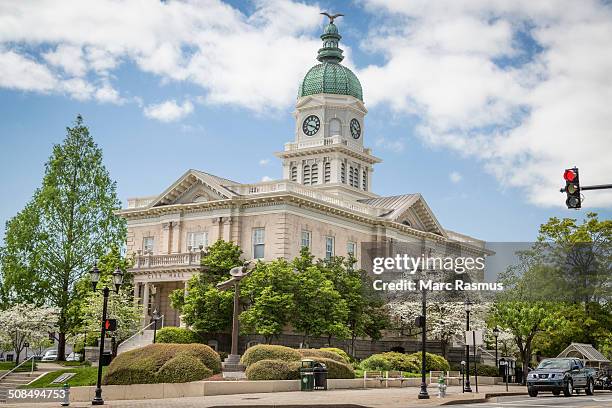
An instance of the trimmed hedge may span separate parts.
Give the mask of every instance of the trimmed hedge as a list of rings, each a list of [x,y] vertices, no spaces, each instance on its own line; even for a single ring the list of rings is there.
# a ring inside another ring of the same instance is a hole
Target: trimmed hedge
[[[326,365],[328,372],[327,378],[332,379],[351,379],[355,378],[355,374],[352,366],[346,363],[341,362],[332,359],[316,357],[315,360]]]
[[[420,364],[416,364],[414,360],[411,356],[402,353],[396,352],[387,352],[382,354],[383,358],[390,362],[391,370],[395,370],[409,372],[415,372],[415,373],[420,371]]]
[[[157,331],[156,338],[156,342],[159,343],[187,344],[194,343],[199,343],[197,335],[191,330],[186,328],[174,327],[164,327]]]
[[[443,357],[439,355],[430,353],[426,353],[426,371],[446,371],[450,370],[450,365],[447,360]],[[409,357],[412,358],[418,370],[420,370],[422,357],[422,352],[415,352],[417,353],[410,354]]]
[[[339,348],[329,347],[325,348],[322,348],[319,350],[332,352],[341,356],[345,361],[345,362],[350,363],[353,361],[353,358],[350,356],[343,350]]]
[[[280,360],[263,359],[265,360],[260,360],[248,366],[245,373],[248,380],[286,380],[299,378],[299,370],[300,362],[288,362]]]
[[[248,367],[257,362],[263,360],[279,360],[287,362],[296,361],[300,361],[302,356],[297,350],[284,346],[259,344],[247,349],[241,359],[241,363]]]
[[[110,363],[103,380],[104,384],[119,384],[123,385],[168,382],[181,382],[186,378],[190,381],[200,380],[208,377],[214,373],[220,372],[221,364],[218,354],[208,346],[201,344],[152,344],[147,346],[120,354]],[[188,374],[176,367],[179,363],[189,366],[188,370],[193,370],[193,374]],[[198,363],[208,369],[203,371]],[[172,377],[172,373],[176,374],[176,378]],[[167,362],[169,364],[161,371]],[[171,363],[172,359],[179,359]]]
[[[317,359],[322,358],[334,360],[341,363],[349,363],[349,361],[344,359],[342,356],[337,353],[331,351],[320,349],[296,349],[303,359],[304,358]]]
[[[363,370],[373,370],[386,371],[392,369],[391,362],[381,354],[374,354],[369,357],[361,361],[360,365]]]
[[[181,383],[195,381],[212,376],[212,370],[205,366],[201,361],[186,353],[179,353],[177,356],[164,363],[157,373],[157,382],[164,383]]]

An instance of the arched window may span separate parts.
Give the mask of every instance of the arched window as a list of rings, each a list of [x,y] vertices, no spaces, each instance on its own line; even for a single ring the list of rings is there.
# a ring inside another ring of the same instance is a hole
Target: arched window
[[[324,183],[329,183],[331,180],[331,164],[329,161],[324,163]]]
[[[329,136],[333,136],[340,135],[341,133],[341,123],[339,119],[334,118],[330,120],[330,127]]]
[[[291,181],[297,181],[297,166],[292,166],[290,172],[290,177]]]
[[[217,340],[213,339],[209,340],[208,339],[207,345],[213,349],[213,350],[218,351],[218,346],[219,344]]]
[[[318,183],[318,166],[316,163],[311,166],[311,184],[313,185]]]
[[[349,185],[352,186],[353,186],[354,182],[354,170],[353,166],[349,166]]]
[[[346,167],[345,163],[341,163],[341,181],[342,183],[346,183]]]

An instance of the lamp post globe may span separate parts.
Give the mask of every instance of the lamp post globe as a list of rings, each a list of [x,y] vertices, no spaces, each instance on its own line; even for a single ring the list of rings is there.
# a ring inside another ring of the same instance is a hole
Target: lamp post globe
[[[89,271],[90,276],[90,280],[92,284],[92,287],[95,292],[97,285],[99,281],[100,276],[100,272],[97,266],[97,262],[96,264],[95,262],[93,268]]]
[[[113,273],[113,282],[115,286],[115,292],[118,293],[119,291],[120,286],[122,285],[123,281],[124,274],[123,273],[119,267],[117,267],[115,271]]]

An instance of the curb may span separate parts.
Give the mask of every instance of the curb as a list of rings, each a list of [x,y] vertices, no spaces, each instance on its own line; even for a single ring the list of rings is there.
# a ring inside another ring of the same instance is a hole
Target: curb
[[[471,399],[464,399],[450,400],[439,405],[443,406],[452,405],[467,404],[471,404],[482,403],[486,402],[491,398],[505,396],[518,396],[529,395],[525,392],[497,392],[493,393],[485,393],[484,397]]]

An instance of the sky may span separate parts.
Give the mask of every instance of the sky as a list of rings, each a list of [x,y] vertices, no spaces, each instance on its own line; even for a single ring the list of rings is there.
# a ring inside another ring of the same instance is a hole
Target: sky
[[[562,176],[564,168],[579,166],[582,185],[612,183],[612,74],[612,4],[589,0],[526,1],[482,0],[374,0],[301,2],[286,0],[220,1],[88,0],[76,2],[4,0],[0,5],[0,177],[4,197],[0,202],[0,221],[2,225],[24,207],[40,183],[53,145],[61,142],[77,114],[81,114],[104,153],[104,162],[114,179],[121,199],[159,194],[191,167],[244,183],[281,178],[281,163],[273,154],[294,138],[294,108],[299,81],[314,64],[326,18],[320,15],[321,10],[346,14],[336,20],[347,64],[361,81],[368,114],[365,120],[364,141],[383,162],[375,167],[373,192],[386,195],[421,192],[443,227],[489,241],[532,241],[537,235],[539,226],[553,216],[582,219],[589,210],[608,220],[612,214],[612,191],[586,191],[581,211],[566,210]]]

